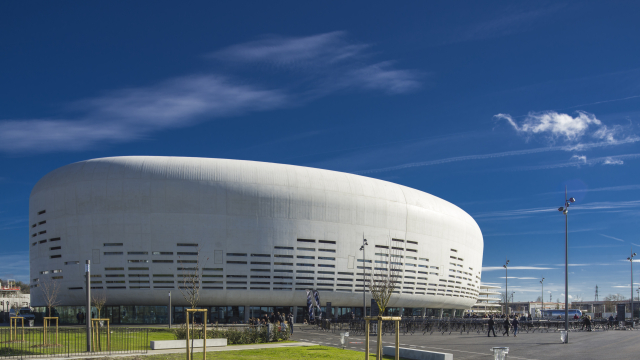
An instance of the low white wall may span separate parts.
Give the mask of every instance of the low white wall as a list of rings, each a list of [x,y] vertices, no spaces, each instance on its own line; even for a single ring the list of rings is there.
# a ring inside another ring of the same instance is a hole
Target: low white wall
[[[432,351],[423,350],[407,348],[399,348],[399,355],[401,358],[419,360],[453,360],[453,355],[449,353],[432,352]],[[383,355],[395,356],[395,346],[383,346]]]
[[[152,350],[173,349],[186,349],[186,340],[166,340],[164,341],[151,341],[150,344]],[[216,347],[227,346],[227,338],[217,338],[215,339],[207,339],[206,342],[207,348]],[[196,349],[203,347],[203,339],[197,339],[192,342],[190,339],[190,344]]]

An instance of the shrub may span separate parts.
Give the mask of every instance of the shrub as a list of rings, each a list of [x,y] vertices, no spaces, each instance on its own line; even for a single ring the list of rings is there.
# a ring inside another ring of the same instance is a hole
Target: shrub
[[[274,325],[269,338],[268,333],[268,326],[251,326],[243,328],[225,328],[216,326],[207,330],[207,338],[226,338],[229,345],[248,344],[253,344],[271,342],[285,341],[289,339],[290,333],[288,329],[282,329],[278,326]],[[182,324],[179,328],[173,330],[177,340],[182,340],[186,339],[186,324]],[[191,331],[191,337],[195,339],[202,339],[202,325],[195,325]]]

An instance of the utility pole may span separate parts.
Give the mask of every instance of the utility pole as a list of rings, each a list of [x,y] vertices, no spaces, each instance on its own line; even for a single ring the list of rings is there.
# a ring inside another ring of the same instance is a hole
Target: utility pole
[[[569,309],[568,298],[569,294],[568,293],[568,209],[571,203],[574,203],[576,200],[572,197],[567,199],[567,189],[565,185],[565,201],[564,206],[557,209],[565,215],[565,329],[566,333],[565,344],[568,343],[569,324],[568,313]]]
[[[86,321],[86,346],[87,352],[91,352],[91,287],[90,264],[90,260],[86,260],[85,270],[86,276],[86,305],[87,313],[85,317]]]
[[[510,260],[506,259],[506,263],[502,266],[505,268],[505,312],[508,318],[509,315],[508,300],[509,302],[508,283],[508,267],[509,261]]]
[[[633,291],[633,258],[638,254],[634,253],[633,252],[631,247],[631,256],[626,259],[630,261],[631,267],[631,296],[630,300],[631,304],[631,310],[632,328],[633,326],[634,304]]]
[[[169,329],[171,329],[172,323],[172,312],[171,295],[171,291],[169,291],[168,296],[169,300],[168,311],[168,317]]]
[[[366,265],[365,248],[368,244],[366,239],[364,237],[364,233],[363,235],[363,244],[360,249],[362,251],[363,255],[363,290],[362,288],[363,294],[363,320],[366,316]]]
[[[541,300],[542,304],[541,309],[541,317],[544,318],[544,287],[543,282],[545,278],[541,278],[543,279],[540,281],[542,288],[541,295],[542,293]]]

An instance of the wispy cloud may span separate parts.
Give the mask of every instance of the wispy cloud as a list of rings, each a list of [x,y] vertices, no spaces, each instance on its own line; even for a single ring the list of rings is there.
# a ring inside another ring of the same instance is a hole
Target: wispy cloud
[[[640,200],[629,200],[631,201],[608,202],[597,202],[581,204],[572,208],[572,211],[588,211],[612,209],[616,209],[620,211],[640,207]],[[519,209],[500,211],[495,211],[473,214],[473,218],[493,218],[497,217],[502,218],[527,215],[532,215],[542,213],[558,212],[557,208],[537,207],[539,208]]]
[[[608,238],[612,239],[617,241],[624,242],[624,240],[611,236],[603,234],[600,234],[600,235],[605,237]]]
[[[10,278],[29,283],[29,251],[20,251],[22,252],[4,253],[0,255],[0,278],[5,279]]]
[[[621,191],[636,190],[640,190],[640,184],[633,185],[626,185],[607,187],[596,188],[586,189],[573,189],[571,193],[584,192],[591,192],[614,191]],[[549,192],[538,194],[541,195],[547,195],[564,194],[564,190],[561,191]]]
[[[349,41],[346,32],[339,31],[304,37],[286,37],[272,36],[261,40],[235,45],[211,54],[213,58],[232,63],[257,64],[266,64],[276,69],[291,71],[304,76],[297,76],[297,81],[310,87],[308,95],[321,94],[344,89],[360,89],[377,90],[393,94],[399,94],[416,90],[421,86],[421,74],[414,70],[395,69],[393,61],[372,62],[370,54],[366,51],[371,45]]]
[[[550,270],[555,268],[546,267],[528,266],[511,266],[510,265],[509,270]],[[497,266],[493,267],[483,267],[482,270],[483,272],[490,271],[503,270],[505,269],[501,266]]]
[[[370,169],[352,172],[358,174],[367,174],[385,172],[417,167],[431,166],[462,161],[481,160],[535,154],[556,151],[583,151],[589,149],[618,145],[628,144],[640,141],[639,137],[629,137],[621,140],[579,144],[575,145],[557,146],[553,146],[529,149],[477,155],[460,156],[434,160],[418,162],[414,162],[382,168]],[[611,157],[612,158],[635,157],[638,154],[630,154]],[[594,164],[598,162],[604,162],[605,158],[591,159]],[[571,166],[577,166],[575,161],[562,165],[562,167]],[[534,167],[518,167],[513,169],[526,170]],[[536,169],[543,169],[554,165],[543,166],[535,167]]]
[[[13,120],[0,122],[0,150],[8,152],[39,152],[55,150],[78,150],[85,149],[98,143],[128,141],[141,138],[157,131],[188,126],[203,120],[241,114],[247,112],[268,110],[285,106],[289,103],[289,96],[280,90],[269,90],[250,85],[241,85],[229,79],[213,75],[199,75],[174,79],[149,87],[130,89],[117,91],[101,97],[75,102],[74,107],[85,112],[84,116],[78,119],[51,119]]]
[[[558,163],[534,166],[523,166],[511,168],[509,169],[515,171],[549,169],[571,167],[592,166],[599,164],[606,165],[621,165],[625,162],[621,159],[634,159],[640,157],[640,154],[625,154],[621,155],[609,156],[589,159],[585,156],[577,156],[575,155],[570,158],[568,162],[562,162]]]
[[[485,237],[490,236],[507,236],[526,235],[530,235],[553,234],[563,234],[566,232],[563,230],[538,230],[534,231],[517,232],[501,233],[485,233],[484,235]],[[599,230],[601,229],[587,228],[582,228],[570,231],[573,233],[576,232],[591,232],[595,230]],[[480,218],[483,216],[478,216],[474,215],[474,217],[478,217]],[[553,209],[549,211],[556,210],[557,209]]]
[[[506,36],[531,29],[536,25],[540,25],[540,20],[548,17],[563,7],[559,5],[555,5],[544,8],[526,9],[511,7],[506,9],[493,18],[488,20],[479,22],[471,25],[462,31],[452,33],[449,37],[448,42],[452,43],[459,42],[479,40]]]
[[[509,276],[508,279],[528,280],[540,280],[540,278],[530,277],[515,277]],[[505,277],[501,277],[499,278],[505,279]]]
[[[153,85],[112,91],[97,97],[76,101],[69,108],[70,112],[79,115],[59,118],[18,119],[5,119],[0,121],[0,152],[42,152],[58,150],[82,150],[99,144],[131,141],[146,137],[158,131],[191,126],[204,121],[256,112],[266,111],[298,105],[340,90],[370,90],[396,94],[412,91],[420,87],[420,75],[416,71],[396,69],[391,61],[374,61],[372,56],[363,52],[371,45],[348,41],[344,32],[331,33],[295,38],[274,38],[232,46],[213,54],[218,59],[243,64],[254,62],[266,62],[277,65],[278,69],[304,69],[305,77],[297,76],[296,80],[286,79],[274,85],[268,86],[245,80],[240,76],[222,76],[216,73],[195,74],[166,80]],[[307,78],[305,92],[296,87],[299,78]]]

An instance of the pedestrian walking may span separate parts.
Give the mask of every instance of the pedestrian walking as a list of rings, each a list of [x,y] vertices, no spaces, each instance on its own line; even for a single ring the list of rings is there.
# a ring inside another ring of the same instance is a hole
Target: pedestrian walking
[[[505,333],[507,336],[511,336],[509,335],[509,331],[510,325],[509,318],[506,318],[503,323],[503,324],[505,331],[503,334],[504,337]]]
[[[489,317],[488,326],[488,335],[486,336],[490,337],[491,332],[493,331],[493,336],[496,337],[497,337],[496,333],[495,332],[495,328],[494,330],[495,323],[492,316]]]
[[[293,332],[293,314],[291,313],[288,314],[288,318],[290,329],[290,333],[292,336]]]
[[[517,337],[518,328],[519,322],[517,318],[517,317],[512,321],[513,331],[514,337]]]

